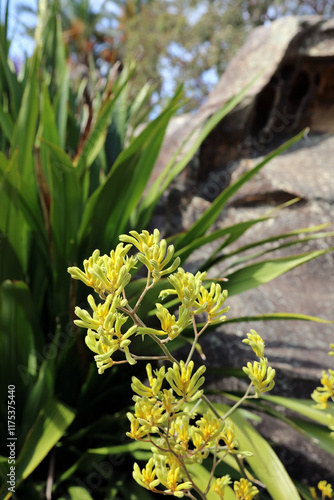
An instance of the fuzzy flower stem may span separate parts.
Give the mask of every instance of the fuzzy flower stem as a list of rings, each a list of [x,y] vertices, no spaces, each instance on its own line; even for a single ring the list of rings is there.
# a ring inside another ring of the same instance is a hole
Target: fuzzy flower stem
[[[168,349],[156,335],[149,333],[149,337],[156,342],[164,353],[165,356],[172,364],[176,362],[179,367],[179,362],[172,355],[169,351]],[[146,327],[145,323],[140,319],[134,311],[134,309],[132,309],[128,306],[125,308],[119,308],[122,310],[127,314],[130,316],[134,323],[135,324],[142,327]]]
[[[147,279],[147,283],[144,289],[137,302],[132,311],[135,314],[139,307],[144,297],[149,289],[153,287],[155,283],[153,281],[150,285],[151,276],[151,272],[149,270],[148,272]]]
[[[205,491],[204,492],[205,497],[208,494],[213,476],[215,470],[217,466],[217,455],[218,441],[216,440],[215,446],[213,459],[213,463],[210,474],[209,480]]]
[[[209,322],[206,323],[200,331],[201,332],[197,332],[197,327],[195,319],[193,316],[194,339],[194,340],[185,365],[186,369],[191,360],[195,350],[198,339],[200,336],[202,334],[209,324]]]
[[[246,392],[233,407],[231,407],[229,411],[222,417],[220,417],[224,420],[228,417],[247,399],[254,398],[254,396],[249,396],[249,393],[253,385],[252,382],[248,387]]]
[[[241,474],[244,478],[249,480],[253,483],[258,485],[262,488],[266,488],[266,485],[260,481],[255,478],[254,477],[250,472],[245,469],[242,459],[238,455],[234,455],[234,457],[237,463],[240,470]]]
[[[202,492],[199,488],[193,481],[185,464],[184,461],[181,456],[177,455],[170,445],[167,432],[165,437],[170,453],[172,453],[177,459],[180,464],[186,475],[188,480],[193,484],[193,487],[198,494],[203,500],[207,500],[206,494]]]

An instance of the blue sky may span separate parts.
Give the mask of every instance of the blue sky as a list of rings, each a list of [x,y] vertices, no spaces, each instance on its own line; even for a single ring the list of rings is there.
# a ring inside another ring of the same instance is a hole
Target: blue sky
[[[9,5],[9,37],[12,41],[10,53],[12,58],[22,58],[25,53],[31,54],[33,50],[33,41],[27,37],[23,36],[24,32],[22,24],[25,23],[32,27],[33,23],[33,17],[29,15],[20,13],[19,5],[23,4],[35,8],[37,7],[37,3],[32,0],[10,0]],[[1,18],[2,22],[4,19],[4,15],[6,6],[6,2],[4,0],[0,0]]]
[[[34,47],[34,43],[32,39],[24,35],[24,30],[23,25],[25,24],[33,28],[35,21],[35,17],[26,13],[22,14],[20,10],[20,5],[25,5],[37,11],[38,0],[9,0],[9,39],[12,39],[10,54],[12,58],[23,59],[25,54],[31,55]],[[3,20],[6,6],[6,0],[0,0],[0,4],[1,20]],[[94,0],[93,5],[94,10],[99,9],[103,0]]]

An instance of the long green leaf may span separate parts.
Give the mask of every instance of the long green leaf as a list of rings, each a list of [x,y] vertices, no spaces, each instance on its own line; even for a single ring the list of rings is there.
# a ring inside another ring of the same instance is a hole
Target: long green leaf
[[[282,249],[287,248],[318,239],[323,239],[334,236],[334,232],[323,232],[321,233],[314,234],[304,238],[300,238],[277,245],[271,248],[259,251],[253,254],[242,257],[233,262],[228,268],[234,267],[248,261],[262,256],[269,253]],[[217,258],[213,264],[213,265],[219,262],[226,259],[232,255],[235,255],[239,253],[239,249],[235,251],[227,254],[226,254],[221,258]],[[278,241],[282,238],[289,237],[284,235],[278,235],[271,241]],[[259,241],[250,246],[249,248],[255,247],[266,243]],[[244,249],[240,249],[240,252],[244,251]],[[312,230],[312,228],[309,229]]]
[[[37,467],[63,435],[68,427],[74,419],[75,413],[72,409],[55,399],[51,399],[44,407],[39,414],[33,426],[30,430],[27,436],[20,454],[17,461],[16,468],[16,477],[18,482],[30,475],[33,470]]]
[[[242,175],[237,181],[226,188],[214,201],[211,205],[204,213],[191,227],[187,232],[178,239],[177,244],[178,249],[183,247],[191,243],[191,241],[204,235],[211,226],[221,212],[230,197],[234,194],[269,162],[273,158],[282,153],[292,145],[303,137],[304,132],[302,132],[269,154],[258,164],[249,171]]]
[[[11,143],[12,151],[17,147],[19,150],[20,171],[22,179],[26,182],[27,186],[31,186],[35,189],[34,174],[33,149],[35,140],[38,115],[39,86],[38,79],[39,63],[37,50],[35,52],[31,61],[29,76],[26,83],[18,116],[12,137]]]
[[[231,243],[237,239],[243,234],[250,228],[258,223],[262,222],[269,219],[268,217],[260,217],[260,218],[252,220],[234,224],[218,230],[214,231],[209,234],[196,239],[186,246],[175,252],[175,256],[180,256],[184,262],[196,249],[223,237],[228,237],[229,242]],[[209,259],[201,266],[201,270],[206,270],[210,261]]]
[[[236,438],[239,443],[239,448],[243,451],[250,451],[254,455],[246,460],[249,464],[259,480],[265,484],[267,489],[273,500],[301,500],[293,483],[286,470],[274,451],[267,442],[241,414],[240,411],[236,411],[231,418],[234,426]],[[229,408],[227,405],[215,404],[217,411],[223,416]]]
[[[83,147],[75,161],[75,165],[80,176],[86,168],[90,167],[102,148],[106,137],[112,111],[117,103],[118,99],[122,98],[123,91],[125,92],[127,83],[134,69],[135,68],[129,68],[121,77],[121,83],[114,89],[114,93],[107,96],[104,103],[100,107],[97,114],[94,125],[91,129],[84,143]]]
[[[43,130],[42,133],[43,140],[41,146],[41,156],[44,168],[48,178],[51,201],[50,214],[50,221],[53,238],[53,256],[55,260],[54,264],[57,271],[57,276],[62,276],[62,268],[65,274],[68,263],[75,253],[76,234],[79,226],[82,209],[82,195],[76,171],[65,152],[58,146],[59,140],[58,131],[55,114],[49,98],[48,88],[43,87],[43,110],[41,118]],[[60,286],[60,282],[56,283],[56,287]],[[66,277],[66,289],[67,287],[67,275]],[[63,286],[60,287],[64,290]]]
[[[315,403],[311,400],[305,400],[290,398],[286,398],[278,396],[270,396],[264,395],[263,399],[271,402],[285,407],[291,410],[320,424],[324,425],[328,425],[328,414],[334,417],[334,403],[329,403],[329,407],[325,410],[321,410],[314,408]]]
[[[268,282],[296,267],[320,256],[326,253],[334,250],[334,246],[326,249],[303,253],[298,255],[263,261],[258,263],[252,264],[227,275],[228,281],[225,286],[228,290],[230,296],[231,296],[256,287]]]
[[[321,448],[329,454],[334,455],[334,440],[330,436],[330,431],[322,426],[315,424],[311,422],[307,422],[304,420],[296,419],[292,419],[297,427],[298,427],[303,431],[307,433],[311,440],[317,444]]]
[[[232,98],[205,123],[199,133],[196,139],[180,161],[176,162],[176,158],[181,152],[184,145],[189,143],[192,136],[198,130],[194,129],[181,146],[180,150],[176,151],[167,165],[149,189],[140,207],[138,215],[137,224],[139,223],[143,226],[146,226],[157,202],[174,178],[182,171],[192,158],[204,140],[220,121],[240,103],[246,93],[255,80],[252,80],[241,92]],[[200,123],[199,127],[203,125]]]
[[[308,487],[303,484],[296,482],[295,483],[295,484],[299,492],[304,500],[314,500],[314,496],[312,496]]]
[[[19,155],[16,151],[11,159],[6,170],[0,172],[1,176],[1,181],[0,188],[1,192],[0,203],[1,210],[0,223],[0,229],[7,237],[13,249],[17,254],[23,270],[27,268],[28,249],[30,232],[34,234],[36,243],[40,250],[44,262],[48,262],[47,238],[40,208],[39,202],[33,189],[28,185],[24,179],[20,177]],[[0,171],[2,166],[0,164]]]
[[[9,95],[9,103],[11,115],[14,121],[16,119],[22,96],[21,90],[23,86],[18,82],[15,70],[10,67],[9,62],[7,58],[6,47],[2,44],[0,44],[0,77],[2,81],[2,86],[7,86]]]
[[[96,248],[98,241],[102,251],[108,251],[111,245],[117,243],[117,236],[128,228],[130,217],[143,192],[156,160],[167,125],[171,117],[175,112],[178,104],[174,104],[166,109],[158,118],[148,125],[140,135],[134,139],[130,145],[122,151],[102,185],[93,194],[86,205],[79,233],[79,238],[90,250]],[[100,225],[103,220],[103,227]]]
[[[325,324],[329,324],[334,323],[334,320],[328,320],[321,318],[313,316],[301,314],[285,312],[281,312],[277,313],[271,313],[258,315],[248,316],[242,316],[234,318],[227,318],[224,322],[224,324],[229,323],[249,322],[260,321],[275,321],[280,320],[278,321],[292,320],[311,321]]]
[[[37,373],[37,356],[43,342],[42,336],[37,324],[33,304],[28,286],[22,282],[4,281],[0,287],[0,328],[1,332],[0,339],[0,368],[1,372],[0,381],[0,387],[3,395],[6,391],[6,384],[12,384],[16,385],[16,390],[21,394],[25,394],[27,390],[32,384]],[[22,415],[16,417],[20,419]]]
[[[320,225],[297,229],[289,232],[276,235],[244,245],[230,252],[226,252],[222,255],[217,255],[220,250],[231,244],[234,240],[232,242],[228,241],[224,242],[206,262],[208,268],[222,261],[251,249],[270,243],[278,242],[281,240],[306,233],[319,231],[330,225],[330,223],[326,223]],[[298,238],[300,239],[287,242],[268,249],[262,250],[256,253],[242,257],[234,261],[229,267],[237,265],[281,248],[295,245],[310,240],[306,239]],[[333,231],[325,233],[318,233],[308,238],[315,239],[334,235]]]
[[[4,111],[0,106],[0,125],[3,132],[9,142],[10,142],[13,134],[14,128],[14,123],[9,113],[4,112]]]

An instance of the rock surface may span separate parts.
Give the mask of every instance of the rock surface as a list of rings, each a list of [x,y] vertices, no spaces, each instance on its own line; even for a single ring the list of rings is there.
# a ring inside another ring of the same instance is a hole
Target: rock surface
[[[216,88],[196,115],[179,117],[165,140],[157,166],[158,173],[189,134],[257,76],[255,83],[249,88],[240,104],[220,122],[202,145],[195,158],[173,185],[163,217],[167,213],[167,232],[181,230],[190,226],[224,188],[253,166],[266,154],[306,127],[310,128],[308,135],[284,154],[274,159],[250,182],[235,195],[215,223],[215,229],[263,215],[273,207],[299,196],[299,203],[284,209],[276,220],[263,222],[250,230],[238,242],[238,246],[300,228],[332,222],[334,218],[334,21],[316,17],[285,17],[267,26],[255,29],[228,67]],[[308,397],[323,369],[331,366],[332,359],[327,356],[329,343],[334,341],[334,325],[295,321],[283,322],[276,321],[261,324],[245,323],[226,325],[203,341],[208,354],[208,361],[215,366],[227,365],[239,367],[248,360],[249,349],[240,342],[250,328],[257,329],[266,339],[268,358],[282,376],[278,386],[291,395]],[[308,314],[334,320],[334,251],[255,289],[230,298],[231,316],[241,316],[284,311]],[[267,254],[266,258],[280,257],[299,252],[321,249],[334,245],[334,238],[314,240]],[[213,269],[213,275],[224,276],[225,270],[219,266]],[[204,249],[202,253],[194,254],[194,259],[203,260],[209,249]],[[332,226],[325,231],[334,231]]]
[[[262,222],[246,232],[232,249],[296,229],[334,222],[334,19],[326,21],[318,17],[290,17],[281,19],[268,26],[255,29],[228,67],[216,88],[196,115],[177,117],[166,137],[156,169],[157,175],[189,134],[193,132],[193,141],[201,126],[212,114],[257,76],[255,83],[249,88],[240,104],[219,123],[202,145],[196,156],[170,189],[166,205],[161,208],[157,224],[172,233],[188,228],[209,206],[222,190],[257,163],[266,154],[306,127],[311,129],[304,139],[268,164],[231,199],[216,221],[213,229],[219,229],[242,221],[260,217],[278,205],[298,197],[301,201],[279,211],[277,219]],[[252,359],[249,347],[241,342],[250,328],[256,329],[266,340],[266,354],[277,373],[274,393],[286,396],[307,398],[317,385],[323,369],[333,367],[328,352],[329,344],[334,342],[334,325],[299,321],[283,321],[257,322],[225,324],[200,341],[207,358],[208,373],[212,373],[212,387],[216,390],[245,390],[246,381],[219,375],[221,367],[239,368]],[[230,317],[279,312],[301,313],[334,320],[334,255],[332,251],[257,288],[229,298]],[[275,443],[278,455],[293,476],[312,485],[323,479],[331,481],[334,473],[332,458],[313,444],[297,435],[292,429],[268,417],[259,425],[261,433]],[[268,259],[334,246],[334,238],[329,236],[278,250],[263,257]],[[215,248],[213,243],[192,256],[192,265],[202,263]],[[225,276],[228,271],[220,264],[211,269],[211,276]],[[267,243],[266,248],[272,248],[274,243]],[[323,230],[334,232],[333,226]]]

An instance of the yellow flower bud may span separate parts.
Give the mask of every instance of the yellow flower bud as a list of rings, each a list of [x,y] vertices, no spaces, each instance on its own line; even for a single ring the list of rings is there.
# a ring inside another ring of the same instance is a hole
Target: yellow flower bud
[[[214,323],[223,321],[227,318],[223,315],[231,308],[227,307],[221,309],[223,305],[226,300],[228,294],[227,290],[221,290],[221,286],[218,284],[212,283],[209,291],[202,286],[201,286],[199,295],[195,304],[198,308],[195,312],[196,315],[205,311],[208,315],[209,323],[214,324]]]
[[[252,332],[247,334],[248,339],[244,339],[242,342],[251,346],[251,347],[255,353],[260,359],[264,357],[264,350],[265,344],[261,337],[259,336],[255,330],[251,330],[251,331]]]
[[[192,373],[194,366],[193,360],[186,366],[183,360],[181,360],[180,367],[175,363],[173,364],[173,368],[169,368],[166,377],[168,382],[177,395],[183,397],[185,402],[191,402],[200,398],[204,390],[199,390],[199,387],[203,384],[205,379],[202,376],[206,369],[206,366],[202,365],[193,376]]]
[[[269,361],[265,358],[261,358],[260,362],[254,362],[253,365],[249,362],[247,363],[247,367],[243,367],[243,371],[249,376],[254,387],[255,393],[258,398],[263,393],[269,391],[273,388],[275,384],[274,379],[275,374],[275,370],[267,366]]]
[[[333,491],[332,486],[329,482],[328,484],[327,481],[323,480],[318,483],[318,488],[322,493],[322,497],[324,500],[327,496],[330,500],[331,499],[333,498]]]
[[[231,478],[229,475],[225,475],[225,476],[216,479],[215,483],[213,485],[213,491],[217,493],[222,500],[224,500],[224,491],[226,487],[230,484],[232,483]]]
[[[254,486],[253,486],[251,482],[244,478],[241,478],[240,481],[235,481],[234,484],[234,489],[236,496],[238,500],[252,500],[259,492],[259,490]]]

